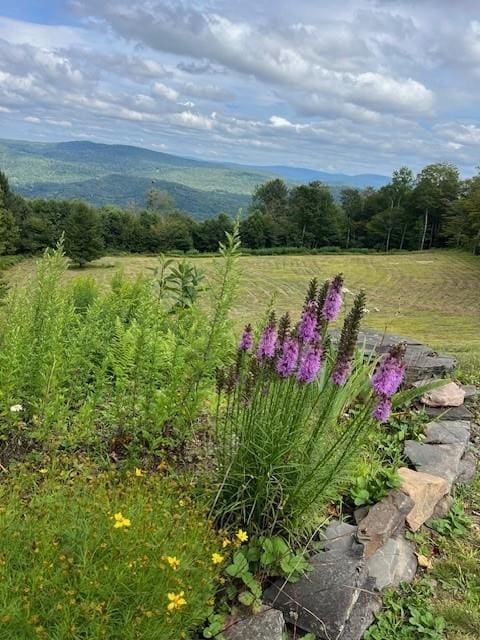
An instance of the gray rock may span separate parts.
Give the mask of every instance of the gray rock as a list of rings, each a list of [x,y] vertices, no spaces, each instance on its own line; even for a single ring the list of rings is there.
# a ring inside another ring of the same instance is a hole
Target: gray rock
[[[473,420],[473,414],[465,405],[461,405],[463,406],[449,408],[441,407],[425,407],[425,411],[428,416],[442,421],[449,420],[465,420],[469,421]]]
[[[282,640],[284,636],[285,626],[284,620],[282,612],[275,609],[268,609],[256,615],[251,615],[245,618],[241,619],[229,626],[225,633],[228,640]]]
[[[325,539],[324,548],[327,552],[333,549],[347,550],[351,549],[354,542],[354,538],[357,528],[344,522],[332,521],[327,527],[323,533]]]
[[[391,586],[398,586],[402,581],[410,582],[414,578],[417,568],[417,559],[415,554],[413,545],[402,537],[395,537],[388,540],[385,545],[376,551],[374,555],[370,557],[367,563],[369,575],[375,579],[376,583],[376,588],[380,591]]]
[[[413,382],[414,380],[435,378],[436,377],[444,377],[452,372],[455,368],[457,363],[454,357],[439,354],[429,347],[415,340],[397,335],[369,330],[359,333],[358,345],[364,349],[367,355],[374,354],[376,355],[386,353],[392,346],[402,342],[406,342],[406,350],[405,357],[407,376],[407,382]],[[338,332],[332,332],[333,337],[338,336]]]
[[[373,595],[375,588],[375,579],[368,577],[360,593],[357,601],[347,621],[343,632],[339,640],[360,640],[363,636],[365,632],[373,623],[375,619],[375,614],[379,612],[382,606],[381,598]]]
[[[478,389],[474,386],[476,385],[467,384],[469,385],[461,385],[465,393],[465,400],[471,400],[475,398],[478,394]]]
[[[423,442],[430,444],[458,444],[466,447],[470,439],[471,422],[467,421],[446,420],[444,421],[438,421],[429,423],[426,427],[425,433],[426,437]]]
[[[280,579],[264,592],[264,601],[283,611],[286,621],[295,623],[301,630],[315,634],[320,640],[328,640],[339,637],[343,640],[359,640],[373,619],[373,612],[379,609],[380,601],[371,588],[372,583],[369,579],[364,559],[355,555],[351,552],[335,549],[315,555],[311,561],[314,569],[295,583],[287,583]]]
[[[371,507],[367,515],[359,524],[357,534],[357,538],[364,546],[364,555],[367,559],[371,556],[400,528],[404,525],[406,515],[410,512],[414,505],[414,501],[404,493],[400,491],[395,491],[390,493],[387,497]]]
[[[428,526],[430,526],[433,520],[444,518],[447,516],[450,511],[453,504],[453,497],[450,495],[446,495],[436,505],[432,515],[425,523]]]
[[[370,509],[370,505],[365,505],[355,509],[353,516],[355,521],[357,525],[366,517]]]
[[[477,465],[477,461],[475,455],[471,452],[467,452],[461,460],[459,467],[459,472],[455,480],[455,484],[465,485],[473,483],[476,475]]]
[[[451,487],[459,472],[460,461],[465,449],[465,445],[453,444],[426,444],[411,440],[406,440],[404,447],[404,451],[406,455],[410,460],[417,471],[439,477],[445,479]]]

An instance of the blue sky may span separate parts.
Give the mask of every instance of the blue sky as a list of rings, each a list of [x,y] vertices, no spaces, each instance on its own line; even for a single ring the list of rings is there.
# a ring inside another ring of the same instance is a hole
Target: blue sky
[[[466,176],[474,173],[479,162],[480,140],[479,104],[480,92],[480,3],[476,0],[353,0],[344,2],[309,0],[242,0],[2,0],[0,7],[0,137],[47,141],[75,139],[138,145],[175,154],[253,164],[283,164],[350,173],[375,172],[387,174],[404,163],[418,171],[425,164],[438,161],[455,162]]]

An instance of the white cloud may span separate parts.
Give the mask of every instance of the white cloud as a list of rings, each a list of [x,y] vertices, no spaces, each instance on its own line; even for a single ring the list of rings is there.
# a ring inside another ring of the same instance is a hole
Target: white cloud
[[[81,18],[72,26],[34,24],[0,17],[0,137],[23,137],[22,129],[36,117],[43,126],[27,128],[28,135],[71,136],[134,144],[144,140],[152,147],[166,145],[177,153],[257,163],[290,163],[336,170],[388,172],[405,162],[415,168],[440,159],[459,162],[467,173],[477,165],[480,128],[477,107],[480,96],[480,19],[472,10],[472,0],[459,0],[454,6],[427,0],[421,3],[380,0],[352,0],[347,3],[279,0],[275,3],[219,1],[208,2],[153,0],[75,0]]]
[[[167,100],[172,101],[178,101],[180,94],[175,90],[159,82],[155,82],[153,86],[152,91],[155,95]]]

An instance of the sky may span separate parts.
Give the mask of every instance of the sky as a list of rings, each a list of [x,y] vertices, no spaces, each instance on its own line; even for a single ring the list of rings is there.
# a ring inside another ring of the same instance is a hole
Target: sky
[[[209,160],[262,165],[287,165],[354,174],[369,172],[388,174],[403,164],[417,171],[430,162],[454,162],[464,175],[473,175],[480,160],[480,0],[213,0],[0,0],[0,138],[42,141],[81,140],[142,146],[159,151]]]

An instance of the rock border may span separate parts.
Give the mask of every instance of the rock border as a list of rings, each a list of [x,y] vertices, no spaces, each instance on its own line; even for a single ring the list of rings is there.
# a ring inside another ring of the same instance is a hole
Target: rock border
[[[432,421],[426,425],[424,441],[405,441],[404,451],[413,468],[402,467],[399,472],[402,482],[399,489],[391,492],[377,504],[355,510],[356,526],[334,520],[323,530],[324,550],[311,558],[312,570],[295,583],[277,580],[264,593],[264,602],[277,624],[272,627],[262,623],[262,614],[246,618],[236,626],[235,635],[226,635],[233,640],[282,640],[285,636],[280,620],[305,633],[311,633],[319,640],[360,640],[382,606],[381,594],[383,590],[414,579],[418,566],[414,544],[405,538],[406,530],[416,531],[436,518],[445,517],[452,506],[451,490],[454,485],[471,483],[475,476],[478,451],[472,450],[473,415],[464,404],[452,408],[424,406]],[[439,356],[419,343],[411,342],[412,352],[421,355],[421,362],[430,368],[428,372],[450,373],[456,364],[454,360]],[[469,386],[463,388],[467,402],[476,396],[476,389]],[[427,378],[425,367],[415,366],[413,373],[423,379]],[[394,342],[400,341],[399,336],[388,336]]]

